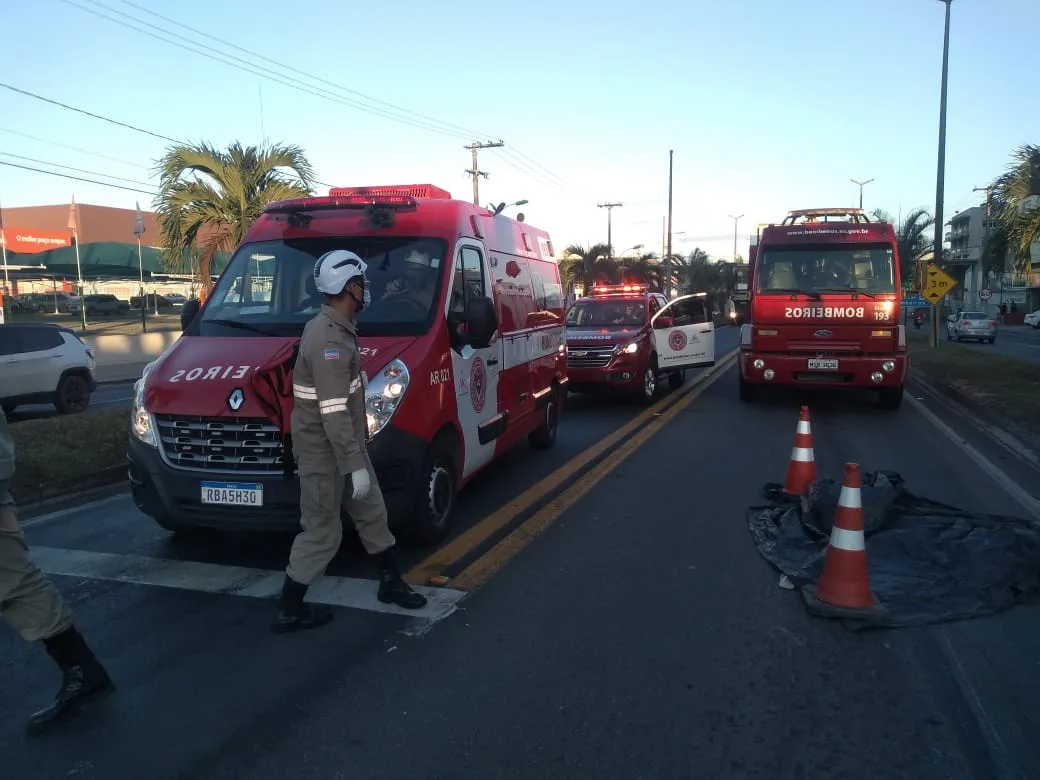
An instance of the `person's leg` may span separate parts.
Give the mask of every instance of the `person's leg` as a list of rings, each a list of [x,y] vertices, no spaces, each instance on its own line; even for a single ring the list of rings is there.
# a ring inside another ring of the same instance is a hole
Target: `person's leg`
[[[366,461],[372,485],[367,495],[360,499],[353,499],[349,491],[351,486],[346,486],[343,505],[353,521],[363,545],[369,555],[377,558],[379,580],[378,599],[385,603],[392,603],[406,609],[419,609],[426,605],[427,599],[408,586],[401,578],[395,550],[396,540],[389,528],[386,506],[372,466],[366,455]]]
[[[283,632],[326,625],[332,620],[332,610],[323,605],[308,605],[303,602],[308,587],[320,578],[338,551],[342,540],[342,524],[340,513],[344,484],[344,480],[334,465],[301,463],[300,482],[301,531],[295,539],[291,550],[280,600],[275,631]]]
[[[28,642],[41,641],[46,651],[63,672],[63,683],[53,703],[30,716],[28,726],[31,732],[42,731],[73,716],[84,704],[107,695],[114,690],[114,684],[73,624],[70,609],[58,590],[31,561],[25,539],[18,526],[15,507],[5,486],[0,485],[0,614]]]

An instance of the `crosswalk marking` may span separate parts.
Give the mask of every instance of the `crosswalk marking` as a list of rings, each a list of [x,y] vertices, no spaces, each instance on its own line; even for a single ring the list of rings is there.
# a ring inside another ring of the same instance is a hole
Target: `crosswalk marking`
[[[275,598],[280,592],[284,576],[281,571],[140,556],[37,546],[31,547],[31,556],[39,568],[48,574],[265,599]],[[427,597],[429,603],[421,610],[406,610],[394,605],[381,603],[376,597],[377,581],[360,578],[326,576],[308,591],[308,599],[314,603],[404,616],[415,619],[403,632],[412,635],[421,634],[454,612],[466,592],[446,588],[412,587]]]

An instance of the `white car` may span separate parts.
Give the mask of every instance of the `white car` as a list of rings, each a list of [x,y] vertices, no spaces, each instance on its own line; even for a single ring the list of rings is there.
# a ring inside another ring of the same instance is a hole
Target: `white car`
[[[45,403],[52,403],[60,413],[82,412],[88,407],[91,394],[96,389],[95,372],[96,363],[93,351],[70,329],[46,324],[0,324],[0,403],[7,414],[19,405]]]
[[[1040,329],[1040,309],[1038,309],[1025,315],[1023,322],[1024,325],[1030,326],[1036,329]]]
[[[947,326],[948,340],[960,341],[968,339],[991,343],[995,342],[997,324],[995,318],[984,312],[962,311],[948,319]]]

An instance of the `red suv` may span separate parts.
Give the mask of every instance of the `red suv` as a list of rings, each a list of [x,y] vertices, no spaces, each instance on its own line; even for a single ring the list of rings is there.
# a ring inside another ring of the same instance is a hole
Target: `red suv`
[[[686,296],[669,301],[660,293],[650,292],[646,285],[593,286],[588,296],[579,299],[569,309],[566,316],[569,390],[573,392],[591,392],[599,390],[614,390],[637,395],[646,403],[651,403],[657,393],[659,377],[667,376],[670,385],[674,390],[684,384],[684,369],[714,363],[714,326],[708,314],[704,294]]]

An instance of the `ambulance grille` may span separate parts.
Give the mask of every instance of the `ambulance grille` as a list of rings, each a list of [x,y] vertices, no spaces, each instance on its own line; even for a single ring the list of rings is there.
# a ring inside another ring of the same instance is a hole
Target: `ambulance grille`
[[[155,415],[164,459],[173,467],[211,472],[248,473],[280,473],[282,469],[282,454],[281,435],[276,425],[266,418],[222,417],[202,417],[182,415]]]
[[[602,347],[568,347],[567,353],[568,361],[568,368],[580,369],[589,368],[603,368],[609,364],[614,352],[614,346],[604,346]]]

